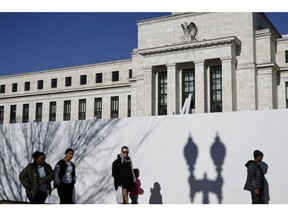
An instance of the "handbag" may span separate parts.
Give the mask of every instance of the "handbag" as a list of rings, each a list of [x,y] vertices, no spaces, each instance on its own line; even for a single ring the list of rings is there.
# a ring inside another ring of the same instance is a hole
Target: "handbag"
[[[116,200],[118,204],[123,204],[124,201],[123,198],[122,186],[118,186],[116,193]]]

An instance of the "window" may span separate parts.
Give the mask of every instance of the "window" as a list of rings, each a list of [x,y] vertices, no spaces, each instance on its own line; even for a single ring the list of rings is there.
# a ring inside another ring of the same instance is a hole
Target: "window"
[[[99,119],[103,118],[102,117],[102,98],[95,98],[94,105],[94,118]]]
[[[79,102],[79,112],[78,119],[81,120],[85,120],[86,118],[86,99],[80,99]]]
[[[210,108],[211,112],[222,112],[222,70],[221,66],[211,66],[210,69],[210,95],[211,95],[210,99],[210,103],[211,107]]]
[[[159,72],[158,75],[158,115],[167,115],[167,72]]]
[[[66,77],[65,80],[65,86],[67,87],[72,85],[72,77]]]
[[[96,83],[102,83],[102,73],[96,73]]]
[[[11,105],[10,108],[10,123],[16,123],[16,105]]]
[[[286,50],[285,53],[285,62],[288,63],[288,50]]]
[[[285,82],[285,86],[286,98],[286,108],[288,108],[288,82]]]
[[[58,79],[55,78],[51,79],[51,88],[57,88],[57,80]]]
[[[43,89],[43,80],[38,80],[37,90],[38,89]]]
[[[24,85],[24,89],[25,91],[29,91],[30,89],[30,82],[25,82]]]
[[[131,95],[128,95],[128,105],[127,103],[128,107],[127,106],[128,110],[127,108],[128,111],[127,116],[130,117],[131,117]]]
[[[0,93],[5,93],[5,85],[0,85]]]
[[[64,121],[68,121],[70,120],[71,110],[71,101],[69,100],[65,101],[64,102],[64,106],[63,119]]]
[[[17,92],[18,86],[18,84],[17,83],[13,83],[12,86],[12,92]]]
[[[56,102],[50,102],[49,115],[49,121],[56,121]]]
[[[29,104],[23,104],[22,119],[22,123],[26,123],[29,122]]]
[[[112,81],[114,82],[115,81],[119,81],[119,71],[113,71],[112,74]]]
[[[37,122],[41,122],[42,120],[42,103],[36,103],[36,110],[35,121]]]
[[[189,94],[192,94],[191,103],[190,109],[195,109],[195,70],[194,68],[192,69],[188,69],[182,70],[182,107],[184,104],[187,97],[188,99]]]
[[[81,75],[80,78],[80,85],[84,85],[87,84],[87,75]]]
[[[3,124],[4,120],[4,106],[0,106],[0,124]]]
[[[113,118],[118,118],[119,108],[119,97],[117,96],[113,96],[115,97],[111,97],[111,112],[110,117]]]
[[[129,78],[132,78],[132,69],[129,69]]]

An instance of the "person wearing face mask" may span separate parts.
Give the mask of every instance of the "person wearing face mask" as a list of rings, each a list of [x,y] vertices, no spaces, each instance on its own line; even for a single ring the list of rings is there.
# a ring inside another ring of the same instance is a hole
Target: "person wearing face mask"
[[[32,154],[33,162],[29,164],[20,172],[19,176],[19,180],[26,190],[26,193],[29,200],[31,204],[44,204],[47,197],[47,193],[51,194],[51,187],[50,183],[54,178],[54,174],[52,168],[49,164],[45,162],[45,154],[42,152],[37,151]]]
[[[113,162],[112,167],[112,175],[114,179],[114,185],[116,192],[118,188],[118,187],[122,185],[123,203],[124,204],[128,204],[129,198],[128,196],[130,191],[135,187],[136,178],[135,177],[131,158],[127,155],[129,155],[129,148],[126,146],[122,146],[120,154],[117,155],[117,159]]]
[[[58,189],[57,190],[60,200],[60,204],[73,204],[76,202],[73,198],[75,194],[74,193],[74,186],[76,181],[75,164],[71,161],[73,157],[74,153],[74,149],[68,148],[65,152],[65,157],[59,161],[58,162],[55,166],[54,170],[55,176],[54,183],[54,187]]]

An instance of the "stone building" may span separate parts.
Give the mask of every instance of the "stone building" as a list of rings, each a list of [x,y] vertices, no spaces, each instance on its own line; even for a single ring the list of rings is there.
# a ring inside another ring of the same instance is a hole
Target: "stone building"
[[[224,112],[252,110],[275,109],[286,109],[288,105],[288,35],[280,35],[277,30],[263,13],[201,13],[175,13],[171,15],[137,22],[138,28],[138,47],[133,50],[131,59],[28,73],[0,77],[0,123],[30,122],[74,120],[109,118],[120,118],[134,116],[149,116],[173,114],[179,114],[187,97],[191,95],[190,109],[195,113]]]

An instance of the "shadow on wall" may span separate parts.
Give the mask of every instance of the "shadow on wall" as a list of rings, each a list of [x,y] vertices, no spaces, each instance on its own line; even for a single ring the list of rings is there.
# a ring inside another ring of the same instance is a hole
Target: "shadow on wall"
[[[150,192],[151,194],[149,200],[149,204],[163,204],[161,192],[159,191],[161,191],[161,187],[159,183],[157,181],[156,183],[155,181],[154,186],[153,188],[150,188]]]
[[[209,192],[216,194],[219,204],[223,203],[222,202],[222,195],[223,179],[221,175],[222,167],[226,152],[224,145],[217,134],[213,143],[210,149],[211,156],[215,166],[216,166],[217,176],[215,180],[207,179],[207,175],[205,172],[203,179],[197,179],[194,175],[194,167],[198,154],[198,150],[197,146],[193,141],[191,135],[189,135],[187,142],[184,148],[184,155],[187,163],[189,167],[190,175],[188,180],[190,187],[190,196],[192,204],[194,201],[195,194],[201,192],[203,193],[203,204],[209,204]]]

